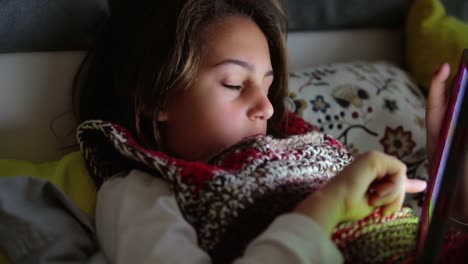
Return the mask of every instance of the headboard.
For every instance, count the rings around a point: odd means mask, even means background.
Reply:
[[[100,24],[107,18],[112,9],[114,3],[124,0],[53,0],[2,0],[0,7],[0,53],[22,52],[84,50],[91,44]],[[409,8],[413,0],[314,0],[284,0],[288,11],[290,32],[313,31],[324,31],[373,28],[403,29]],[[466,20],[468,19],[468,1],[462,0],[442,0],[448,14]]]

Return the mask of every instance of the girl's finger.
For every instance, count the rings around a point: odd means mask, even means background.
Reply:
[[[389,182],[395,184],[401,184],[404,175],[406,175],[406,165],[395,157],[379,152],[371,151],[357,157],[356,161],[349,166],[354,166],[356,171],[362,172],[362,179],[368,183],[363,182],[366,189],[371,185],[377,185],[384,182]]]
[[[432,142],[433,140],[438,138],[441,129],[443,116],[445,114],[447,106],[447,95],[446,82],[450,74],[450,67],[448,63],[444,63],[434,75],[431,82],[431,85],[427,99],[426,112],[427,145],[428,158],[431,165],[435,151],[435,147],[437,144],[437,142]]]
[[[427,186],[427,182],[422,180],[414,179],[406,179],[406,187],[405,192],[408,193],[416,193],[421,192],[425,190]]]
[[[398,192],[394,200],[386,204],[381,207],[382,214],[385,216],[387,216],[391,214],[400,210],[403,204],[404,199],[405,195],[404,192]]]
[[[399,197],[393,201],[381,207],[381,211],[384,216],[388,216],[391,214],[396,212],[400,210],[402,206],[404,198],[404,196],[401,196]]]
[[[448,63],[443,63],[438,72],[433,76],[427,99],[427,110],[429,111],[434,109],[438,109],[445,106],[447,100],[446,89],[446,82],[450,74],[450,67]]]
[[[393,201],[397,198],[404,197],[403,190],[407,193],[415,193],[419,192],[424,191],[427,185],[426,181],[415,179],[406,179],[406,183],[403,189],[394,184],[388,183],[383,183],[378,186],[372,186],[371,189],[372,190],[369,194],[369,205],[377,207],[384,205]]]
[[[448,78],[450,74],[450,65],[446,62],[442,64],[441,64],[439,68],[434,74],[431,81],[431,86],[436,85],[443,85],[444,83]]]
[[[371,185],[371,186],[368,193],[369,197],[369,205],[376,207],[381,206],[395,199],[398,194],[398,186],[392,183],[388,182],[384,183],[380,183],[377,185]]]

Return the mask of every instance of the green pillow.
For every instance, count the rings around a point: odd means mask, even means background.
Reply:
[[[424,89],[428,89],[433,74],[443,62],[448,62],[452,69],[449,83],[456,72],[463,49],[468,47],[468,24],[452,16],[447,15],[446,11],[442,3],[438,0],[415,0],[410,10],[408,17],[406,31],[407,63],[409,71],[415,79]]]
[[[40,178],[48,180],[54,184],[66,194],[85,212],[89,215],[94,217],[95,206],[96,202],[96,189],[94,183],[87,170],[81,152],[73,152],[56,161],[41,163],[36,163],[25,161],[4,159],[0,159],[0,177],[23,176],[27,176]],[[4,251],[0,249],[0,264],[4,264],[9,263],[8,258]]]

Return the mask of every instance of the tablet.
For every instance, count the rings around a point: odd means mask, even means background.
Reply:
[[[438,258],[442,249],[447,222],[455,197],[457,183],[464,174],[465,164],[464,166],[467,140],[468,108],[468,101],[466,92],[468,84],[468,49],[465,49],[462,53],[461,59],[458,70],[453,83],[452,92],[449,99],[447,110],[441,133],[441,138],[437,147],[437,151],[436,158],[434,162],[432,172],[429,178],[427,193],[422,209],[418,243],[418,263],[439,263]]]

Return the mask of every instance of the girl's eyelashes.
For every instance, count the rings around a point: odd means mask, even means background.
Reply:
[[[242,89],[242,85],[235,85],[227,84],[223,84],[224,87],[232,90],[238,90]]]

